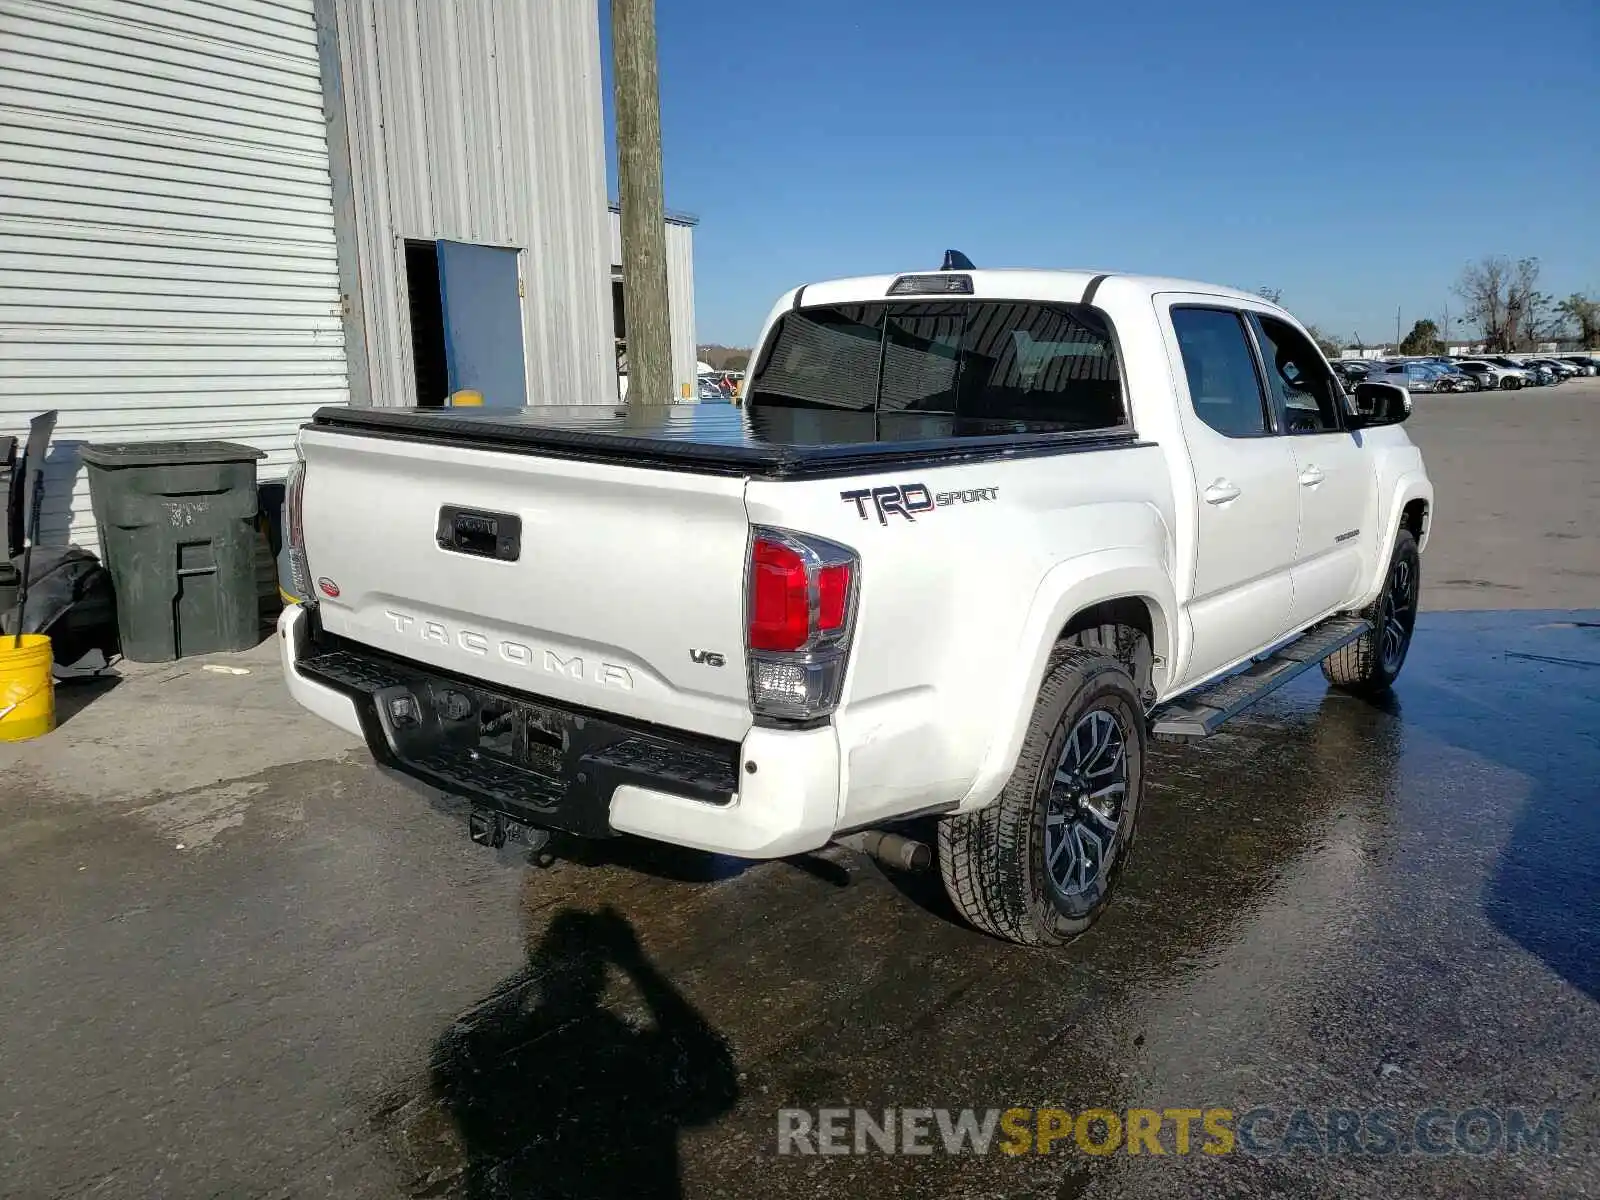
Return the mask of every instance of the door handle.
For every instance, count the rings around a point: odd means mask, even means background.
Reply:
[[[1308,465],[1299,475],[1299,481],[1302,486],[1313,487],[1323,482],[1325,476],[1323,471],[1314,465]]]
[[[1239,497],[1241,493],[1240,489],[1224,478],[1219,478],[1206,488],[1203,494],[1205,500],[1208,504],[1217,505],[1225,504]]]

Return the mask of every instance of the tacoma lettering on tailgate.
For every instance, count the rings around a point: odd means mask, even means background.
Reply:
[[[411,615],[385,609],[385,615],[400,633],[416,632],[422,641],[446,647],[479,657],[494,656],[514,665],[604,687],[632,690],[634,686],[630,671],[623,666],[602,661],[589,664],[579,655],[564,657],[553,650],[537,648],[512,640],[492,639],[481,633],[465,629],[450,629],[437,621],[422,621]]]

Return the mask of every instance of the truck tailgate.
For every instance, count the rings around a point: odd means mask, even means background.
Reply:
[[[325,630],[406,658],[558,701],[732,740],[742,739],[751,724],[744,657],[744,591],[748,530],[742,477],[572,460],[307,428],[300,437],[306,468],[302,507],[307,559]]]

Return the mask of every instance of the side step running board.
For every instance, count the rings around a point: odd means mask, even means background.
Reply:
[[[1151,716],[1153,735],[1162,740],[1185,741],[1202,739],[1216,732],[1224,723],[1370,630],[1367,620],[1348,615],[1329,618],[1243,670],[1158,707]]]

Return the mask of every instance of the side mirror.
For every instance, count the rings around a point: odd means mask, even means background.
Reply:
[[[1391,384],[1378,382],[1363,382],[1356,385],[1354,396],[1354,427],[1361,428],[1397,424],[1406,420],[1411,413],[1412,405],[1409,392],[1406,388]]]

